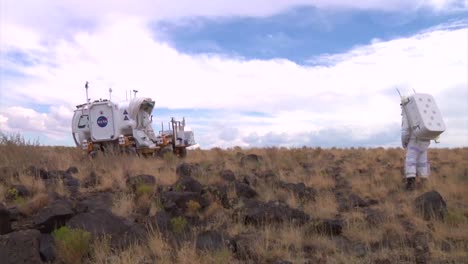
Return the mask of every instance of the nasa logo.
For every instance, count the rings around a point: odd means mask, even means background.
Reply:
[[[106,127],[108,123],[108,119],[104,116],[100,116],[99,118],[98,116],[97,123],[99,127]]]

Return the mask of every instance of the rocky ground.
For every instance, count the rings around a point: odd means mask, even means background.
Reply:
[[[219,149],[190,151],[187,158],[182,160],[167,153],[163,158],[140,158],[133,156],[109,154],[90,159],[74,148],[48,148],[36,146],[3,144],[0,156],[0,263],[279,263],[468,263],[468,196],[466,189],[468,178],[468,149],[432,149],[429,155],[432,163],[432,174],[429,182],[412,192],[403,191],[402,177],[403,149],[322,149],[318,148],[286,149],[275,148],[243,150],[239,148],[224,150]]]

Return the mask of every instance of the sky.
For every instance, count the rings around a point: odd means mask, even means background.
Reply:
[[[112,87],[112,101],[125,101],[129,90],[139,90],[138,95],[152,98],[157,103],[153,113],[153,125],[156,131],[172,117],[185,118],[201,148],[256,147],[400,147],[401,111],[397,87],[405,96],[415,92],[433,94],[447,127],[435,147],[468,147],[468,0],[367,0],[359,1],[337,0],[260,0],[244,1],[224,0],[174,1],[152,0],[129,1],[111,0],[54,1],[0,0],[0,132],[7,134],[21,133],[26,139],[37,140],[42,144],[72,146],[71,120],[75,106],[84,103],[86,99],[84,84],[89,81],[89,95],[92,99],[107,98]]]

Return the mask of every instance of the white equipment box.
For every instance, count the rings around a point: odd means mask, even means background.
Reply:
[[[403,105],[408,118],[408,120],[413,132],[417,138],[427,140],[432,140],[436,139],[439,135],[445,131],[446,127],[439,109],[432,95],[426,94],[416,93],[408,98],[408,99]]]
[[[114,119],[112,106],[109,101],[104,101],[102,102],[98,102],[91,105],[89,109],[90,121],[90,128],[92,140],[97,142],[102,141],[106,141],[118,139],[115,135]]]

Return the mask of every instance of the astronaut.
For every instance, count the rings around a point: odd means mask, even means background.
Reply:
[[[416,180],[416,176],[420,177],[422,183],[424,184],[428,178],[430,173],[430,169],[429,164],[427,160],[427,150],[430,144],[430,140],[418,139],[415,135],[409,123],[408,118],[406,113],[402,106],[402,130],[401,137],[402,145],[406,150],[405,167],[406,185],[406,189],[410,191],[415,189]]]

